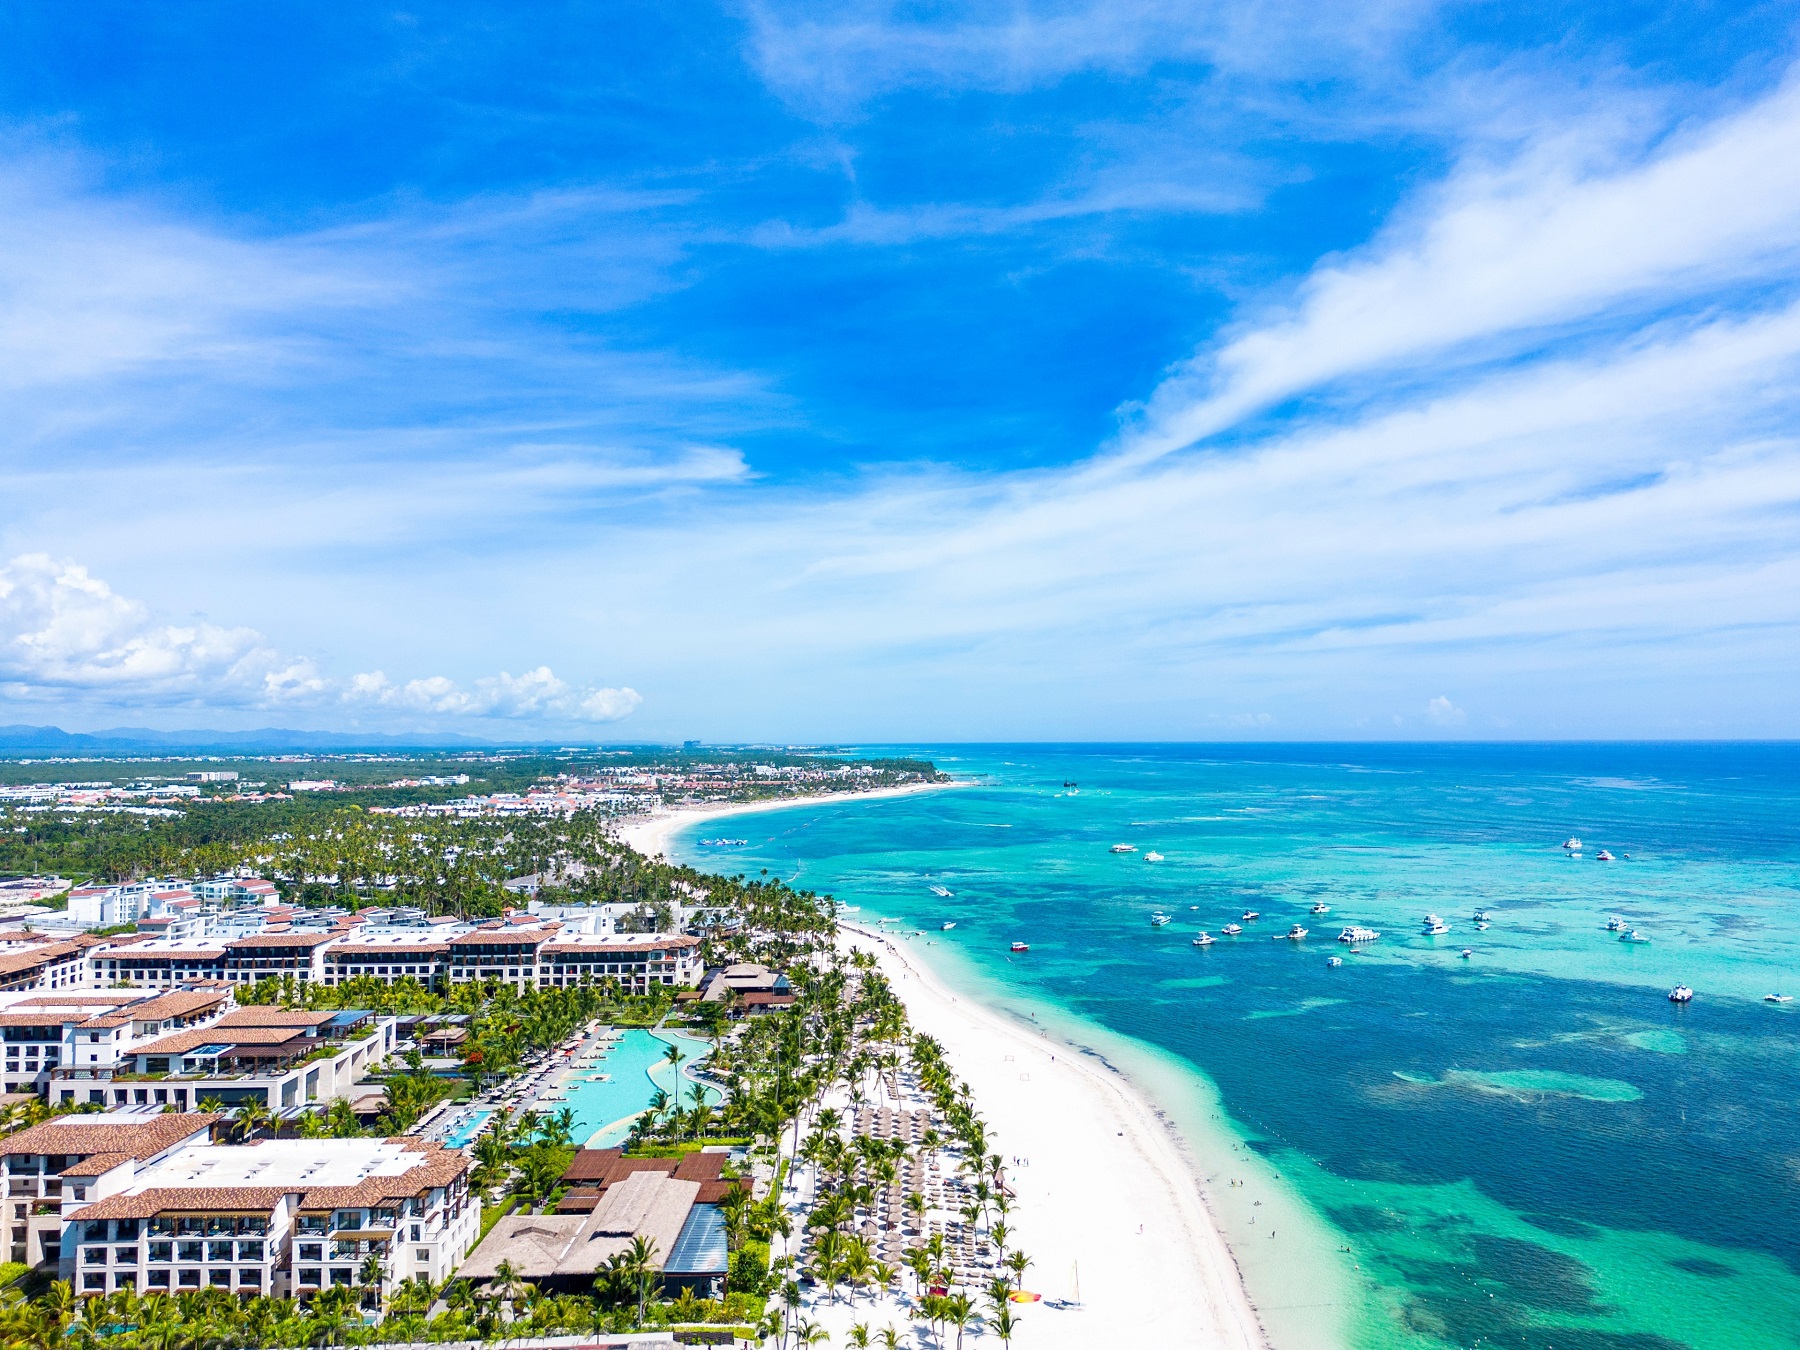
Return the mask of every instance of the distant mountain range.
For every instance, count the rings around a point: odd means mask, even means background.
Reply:
[[[117,728],[87,733],[71,733],[56,727],[0,725],[0,756],[65,755],[134,755],[220,753],[237,755],[312,752],[342,753],[363,750],[496,748],[500,743],[460,736],[388,735],[265,728],[245,731],[190,730],[164,731],[145,728]],[[520,742],[524,744],[563,744],[567,742]]]

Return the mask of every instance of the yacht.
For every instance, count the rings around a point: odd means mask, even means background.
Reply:
[[[1625,930],[1625,922],[1620,918],[1616,916],[1611,916],[1608,920],[1605,926],[1607,931],[1618,932]]]
[[[940,924],[940,931],[950,931],[956,927],[956,921],[945,921]]]
[[[1307,935],[1309,931],[1306,927],[1298,923],[1291,925],[1284,937],[1290,940],[1297,940],[1304,939]]]
[[[1450,932],[1449,926],[1442,921],[1435,913],[1426,915],[1423,921],[1422,930],[1425,935],[1440,935]]]
[[[1150,851],[1143,855],[1143,860],[1148,863],[1160,862],[1164,860],[1163,855],[1154,851]]]
[[[1330,906],[1322,900],[1311,906],[1310,912],[1315,915],[1324,915],[1330,913]]]
[[[1248,922],[1257,920],[1260,916],[1259,912],[1254,910],[1246,910],[1241,917],[1243,921]]]
[[[1221,932],[1226,935],[1233,936],[1241,934],[1243,930],[1239,924],[1233,923],[1228,923],[1222,927]]]
[[[1172,922],[1172,916],[1159,911],[1153,913],[1150,920],[1151,925],[1155,927],[1160,927],[1168,925]]]
[[[1685,1004],[1692,1001],[1694,995],[1692,989],[1684,984],[1678,984],[1666,995],[1669,1001],[1679,1004]]]
[[[1562,844],[1563,849],[1572,853],[1581,851],[1583,846],[1581,840],[1577,837],[1571,837]]]
[[[1328,958],[1326,963],[1328,967],[1333,968],[1341,967],[1343,962],[1341,957],[1333,956]]]
[[[1024,953],[1030,950],[1029,944],[1021,941],[1013,941],[1010,946],[1011,953]]]
[[[1491,917],[1490,912],[1485,909],[1478,909],[1474,911],[1472,918],[1479,923],[1488,921]]]
[[[1629,943],[1647,943],[1651,940],[1634,928],[1621,934],[1620,940]]]
[[[935,894],[942,898],[951,898],[954,893],[940,884],[932,884],[929,889]]]
[[[1364,927],[1356,926],[1350,926],[1343,929],[1338,936],[1337,940],[1342,943],[1353,944],[1372,942],[1380,938],[1379,931]]]
[[[1204,946],[1213,945],[1216,941],[1215,937],[1204,931],[1200,931],[1192,940],[1192,944],[1196,946]]]
[[[1120,843],[1113,845],[1110,850],[1113,854],[1126,854],[1135,852],[1137,848],[1133,845]]]
[[[1764,1001],[1778,1004],[1792,1001],[1792,996],[1772,993],[1764,996]]]
[[[1596,859],[1603,862],[1615,860],[1613,855],[1607,849],[1602,849],[1596,855]]]

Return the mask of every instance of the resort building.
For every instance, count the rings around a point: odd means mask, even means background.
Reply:
[[[334,987],[352,978],[369,977],[390,985],[409,977],[428,989],[441,986],[446,977],[451,941],[446,933],[432,926],[367,925],[333,943],[323,950],[323,980],[328,987]]]
[[[243,1007],[167,1035],[129,1035],[120,1027],[113,1041],[80,1042],[76,1048],[94,1059],[60,1064],[48,1072],[48,1097],[56,1103],[191,1108],[206,1100],[217,1100],[232,1108],[252,1099],[276,1114],[291,1114],[312,1104],[350,1095],[362,1079],[382,1069],[397,1043],[395,1019],[363,1011],[294,1011],[265,1007]]]
[[[46,1093],[53,1073],[60,1068],[112,1069],[142,1041],[170,1032],[203,1026],[223,1015],[232,1006],[229,988],[176,991],[152,996],[111,990],[73,990],[62,993],[29,993],[0,996],[0,1044],[4,1045],[4,1090]]]
[[[67,1116],[47,1121],[0,1140],[5,1178],[9,1260],[34,1265],[62,1262],[65,1204],[74,1209],[91,1198],[96,1169],[103,1171],[126,1159],[152,1163],[178,1148],[207,1142],[212,1125],[223,1117],[210,1114],[168,1114],[154,1110],[142,1109],[90,1115]]]
[[[476,927],[450,938],[447,977],[451,984],[497,979],[511,983],[522,989],[538,986],[539,948],[559,931],[553,926],[496,925]]]
[[[238,1146],[213,1145],[193,1134],[146,1157],[143,1149],[92,1153],[83,1162],[63,1167],[59,1272],[83,1296],[125,1289],[176,1294],[207,1288],[298,1298],[328,1286],[355,1284],[368,1257],[378,1258],[387,1286],[412,1277],[446,1280],[480,1233],[479,1205],[468,1194],[465,1155],[418,1138],[269,1140]],[[5,1142],[9,1164],[33,1134],[43,1125]],[[207,1118],[168,1115],[159,1119],[187,1123]]]
[[[629,993],[646,994],[655,986],[690,987],[698,984],[703,968],[699,958],[700,939],[684,935],[645,935],[581,934],[555,937],[539,949],[539,987],[569,987],[613,978]]]
[[[477,1283],[494,1279],[503,1263],[509,1263],[516,1275],[550,1292],[585,1292],[591,1288],[596,1267],[616,1254],[629,1250],[635,1237],[649,1240],[664,1295],[686,1287],[707,1298],[722,1293],[728,1262],[725,1226],[717,1203],[702,1203],[701,1194],[707,1183],[677,1174],[688,1160],[645,1159],[650,1166],[621,1171],[617,1179],[609,1182],[586,1212],[560,1211],[549,1215],[514,1215],[501,1218],[457,1273]]]
[[[0,991],[39,990],[71,988],[88,984],[88,951],[103,941],[83,934],[60,939],[32,934],[21,934],[0,953]]]

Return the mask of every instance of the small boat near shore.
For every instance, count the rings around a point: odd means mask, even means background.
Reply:
[[[1296,941],[1304,939],[1309,934],[1309,929],[1298,923],[1293,923],[1285,934],[1277,935],[1278,940],[1291,940]]]
[[[1247,922],[1255,921],[1260,918],[1260,912],[1253,910],[1246,910],[1241,916],[1242,921]]]
[[[1781,1004],[1793,1001],[1792,996],[1774,993],[1771,993],[1764,996],[1763,1002]]]
[[[1330,905],[1323,901],[1319,901],[1312,905],[1309,912],[1316,915],[1324,915],[1330,912]]]
[[[1459,958],[1466,960],[1471,959],[1474,953],[1472,948],[1463,948],[1459,954]]]
[[[1192,939],[1192,945],[1203,947],[1215,944],[1217,940],[1209,932],[1201,931]]]
[[[1164,855],[1153,850],[1143,854],[1143,861],[1150,863],[1160,862],[1164,860]]]
[[[1608,862],[1615,860],[1614,855],[1604,848],[1597,853],[1596,858],[1597,861]]]
[[[948,931],[953,930],[956,926],[956,921],[945,921],[940,924],[940,931]]]
[[[953,897],[954,893],[940,884],[932,884],[929,888],[932,892],[941,898],[949,898]]]
[[[1229,936],[1235,936],[1241,934],[1243,930],[1241,926],[1235,923],[1228,923],[1222,927],[1221,932]]]
[[[1637,944],[1648,943],[1650,939],[1634,928],[1622,933],[1619,940],[1623,942]]]
[[[1136,852],[1136,846],[1121,843],[1111,846],[1110,852],[1117,854],[1127,854]]]
[[[1679,984],[1668,992],[1667,998],[1671,1003],[1684,1004],[1691,1002],[1694,996],[1694,990],[1684,984]]]
[[[1327,957],[1326,965],[1330,968],[1337,968],[1343,966],[1343,961],[1341,957],[1335,956]]]
[[[1491,913],[1485,909],[1476,909],[1472,916],[1473,920],[1478,923],[1484,923],[1491,919]]]
[[[1381,935],[1379,931],[1359,926],[1350,926],[1344,928],[1338,936],[1337,941],[1352,945],[1373,942],[1379,939]]]
[[[1016,954],[1029,952],[1030,948],[1029,944],[1022,941],[1013,941],[1010,945],[1010,951]]]
[[[1160,927],[1168,925],[1172,922],[1172,916],[1159,911],[1152,913],[1150,922],[1153,927]]]
[[[1578,837],[1569,837],[1561,846],[1564,850],[1573,853],[1579,853],[1583,847],[1582,840]]]
[[[1432,936],[1443,935],[1450,931],[1449,927],[1440,917],[1433,913],[1428,913],[1425,917],[1422,924],[1422,931],[1424,935]]]

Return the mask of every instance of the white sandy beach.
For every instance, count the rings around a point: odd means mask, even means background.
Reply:
[[[991,1125],[995,1152],[1029,1161],[1008,1172],[1019,1198],[1011,1216],[1017,1246],[1033,1258],[1025,1285],[1051,1299],[1072,1299],[1078,1267],[1081,1311],[1028,1305],[1017,1344],[1030,1350],[1123,1345],[1249,1350],[1266,1345],[1237,1268],[1204,1203],[1199,1182],[1169,1129],[1123,1077],[1099,1061],[946,989],[899,936],[844,925],[845,942],[875,952],[917,1028],[941,1041],[954,1068],[973,1085],[977,1106]]]
[[[761,812],[833,802],[875,800],[957,787],[957,782],[911,784],[904,786],[863,791],[822,794],[745,803],[723,803],[673,808],[625,823],[617,834],[623,842],[647,857],[657,857],[665,852],[669,838],[676,831],[703,819]]]

